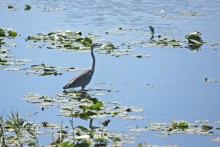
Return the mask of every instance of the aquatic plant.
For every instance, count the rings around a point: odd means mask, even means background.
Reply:
[[[33,145],[36,146],[38,145],[38,140],[36,134],[36,127],[30,122],[19,117],[19,116],[18,112],[11,112],[11,115],[8,115],[5,120],[2,115],[0,118],[0,129],[1,133],[0,138],[0,146],[6,146],[10,145],[15,146],[26,146],[24,145],[33,146]]]

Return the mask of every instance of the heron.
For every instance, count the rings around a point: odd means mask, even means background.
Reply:
[[[79,74],[67,83],[63,88],[64,89],[75,88],[79,87],[83,88],[80,90],[84,90],[86,86],[87,85],[89,84],[92,78],[95,68],[95,56],[93,52],[94,48],[99,47],[97,46],[101,46],[101,44],[95,43],[93,45],[92,43],[91,50],[91,54],[93,62],[92,61],[92,66],[91,68],[86,70]]]

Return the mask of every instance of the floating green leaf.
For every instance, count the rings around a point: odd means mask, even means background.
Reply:
[[[66,35],[70,38],[75,39],[79,38],[80,35],[81,37],[82,33],[81,31],[77,31],[75,32],[66,32]]]
[[[104,104],[100,101],[96,102],[96,103],[92,105],[87,107],[89,109],[96,110],[100,109],[103,105]]]
[[[189,125],[185,122],[181,122],[177,124],[177,127],[181,129],[185,129],[188,128]]]
[[[5,65],[7,62],[8,61],[0,58],[0,65]]]
[[[201,46],[203,43],[203,41],[201,37],[202,34],[199,32],[195,32],[191,33],[185,36],[186,40],[187,39],[190,46]]]
[[[80,38],[76,39],[76,41],[81,43],[86,46],[89,47],[92,45],[92,40],[90,38],[86,37],[84,38]]]
[[[202,124],[201,126],[204,131],[208,131],[212,129],[213,127],[214,126],[206,125],[207,124]],[[217,129],[217,128],[216,127],[216,129]]]
[[[41,39],[39,37],[35,36],[29,36],[28,35],[27,40],[36,41],[40,41]]]
[[[59,147],[74,147],[74,143],[73,145],[70,141],[66,141],[61,143],[60,142]]]
[[[8,31],[9,37],[14,38],[17,36],[17,32],[13,31],[9,31],[9,33]]]
[[[29,5],[25,5],[25,6],[24,10],[29,11],[31,8],[31,6]]]
[[[0,29],[0,37],[5,37],[6,35],[5,31],[2,29]]]
[[[84,45],[88,47],[92,45],[92,40],[90,38],[86,37],[85,36],[83,43]]]
[[[182,46],[182,42],[177,40],[173,38],[169,39],[171,38],[159,38],[157,39],[151,39],[148,41],[150,44],[154,44],[156,46],[162,46],[162,47],[166,46],[164,47],[168,46],[169,48],[169,46],[174,47],[178,47]]]
[[[8,5],[8,9],[10,10],[14,9],[14,6],[10,5]]]
[[[111,42],[107,42],[107,43],[102,44],[101,48],[104,49],[109,50],[113,50],[117,48],[117,47],[114,46]]]
[[[8,61],[0,58],[0,62],[6,62]]]
[[[113,137],[112,139],[114,142],[118,142],[122,140],[121,139],[117,137]]]

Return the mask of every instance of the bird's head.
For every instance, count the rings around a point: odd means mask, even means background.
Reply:
[[[93,43],[91,47],[92,49],[98,47],[99,47],[103,44],[96,43]]]

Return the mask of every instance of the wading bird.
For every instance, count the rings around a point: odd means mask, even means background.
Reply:
[[[73,88],[80,87],[81,87],[83,91],[86,86],[87,85],[89,84],[92,78],[95,68],[95,57],[93,52],[94,48],[95,48],[97,47],[101,45],[97,43],[96,43],[92,45],[91,48],[91,55],[93,60],[92,67],[90,69],[86,70],[75,77],[71,80],[70,79],[69,83],[64,86],[63,89]]]

